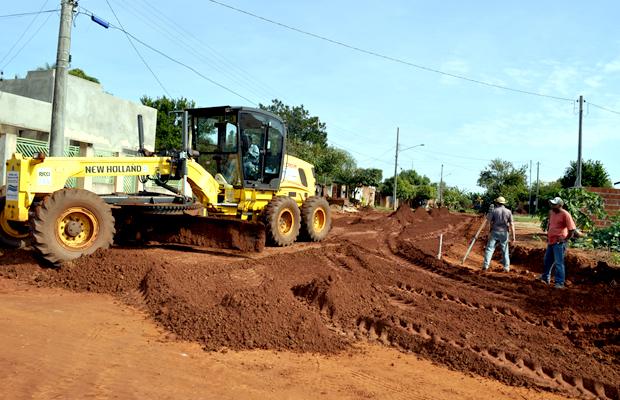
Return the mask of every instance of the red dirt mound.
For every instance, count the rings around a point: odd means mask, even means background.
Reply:
[[[28,250],[0,250],[0,276],[22,279],[36,285],[111,294],[148,311],[155,320],[183,339],[200,342],[208,351],[221,348],[245,349],[258,348],[331,353],[347,347],[352,340],[363,340],[398,348],[460,371],[472,372],[515,385],[526,385],[560,391],[569,396],[620,399],[620,347],[616,344],[620,333],[620,291],[613,285],[575,279],[594,270],[579,264],[579,259],[567,253],[567,273],[574,283],[562,291],[534,281],[541,269],[540,254],[512,244],[514,258],[510,273],[499,273],[500,268],[495,260],[489,273],[478,272],[486,241],[478,240],[469,257],[476,260],[462,266],[461,261],[482,221],[479,216],[434,210],[424,222],[406,206],[387,216],[379,214],[372,224],[350,224],[354,217],[335,218],[331,234],[323,243],[299,243],[284,249],[268,248],[260,254],[180,246],[154,246],[128,249],[116,246],[73,261],[53,270],[39,265]],[[608,279],[614,276],[610,267],[600,266],[593,275]],[[444,239],[442,257],[437,259],[440,237]]]

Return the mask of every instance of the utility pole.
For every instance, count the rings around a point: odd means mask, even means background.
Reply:
[[[55,157],[62,157],[64,145],[65,116],[68,72],[70,57],[70,44],[73,9],[77,5],[77,1],[69,0],[62,0],[61,5],[61,13],[56,64],[51,124],[50,137],[50,156]]]
[[[528,211],[531,217],[532,214],[531,211],[532,193],[532,160],[530,160],[530,183],[529,204]]]
[[[581,187],[582,185],[582,128],[583,106],[583,96],[580,96],[579,101],[579,121],[578,144],[578,149],[577,170],[575,183],[574,187]]]
[[[537,162],[537,182],[536,199],[536,209],[535,207],[536,212],[538,211],[539,199],[539,162]]]
[[[440,182],[439,189],[439,207],[441,207],[442,203],[442,192],[443,174],[443,165],[442,163],[441,168]]]
[[[396,210],[396,206],[397,186],[397,173],[398,157],[399,137],[399,127],[397,127],[397,139],[396,144],[395,165],[395,172],[394,181],[393,202],[393,210]]]

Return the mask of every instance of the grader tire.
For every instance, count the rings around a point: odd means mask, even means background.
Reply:
[[[274,245],[282,247],[290,245],[296,241],[300,228],[300,211],[298,205],[292,198],[284,196],[277,196],[270,201],[265,208],[265,221],[268,244]]]
[[[56,265],[92,253],[96,250],[108,248],[112,244],[115,231],[115,221],[110,208],[99,196],[92,192],[82,189],[63,189],[49,195],[36,207],[34,215],[30,220],[30,228],[33,245],[38,253],[49,262]]]
[[[301,208],[301,230],[304,237],[309,240],[316,242],[324,240],[328,234],[331,224],[331,212],[329,204],[325,198],[318,196],[313,196],[306,199]]]
[[[0,189],[0,246],[7,248],[23,248],[31,245],[31,241],[28,223],[15,221],[11,221],[5,218],[6,190],[6,186],[2,186]]]

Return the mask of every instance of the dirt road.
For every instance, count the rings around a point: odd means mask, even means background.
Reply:
[[[513,246],[513,272],[504,274],[495,262],[489,273],[480,274],[483,242],[477,243],[464,265],[460,263],[481,222],[476,216],[402,209],[393,214],[373,212],[337,218],[327,241],[320,244],[300,243],[285,249],[268,248],[258,255],[191,247],[153,245],[142,248],[115,247],[52,269],[40,265],[29,250],[0,250],[0,277],[0,301],[0,371],[0,397],[7,398],[361,398],[555,398],[555,394],[618,399],[618,291],[609,285],[616,278],[614,269],[594,264],[569,250],[567,261],[569,288],[559,292],[532,281],[540,269],[542,246]],[[443,243],[441,260],[437,259],[441,234]]]

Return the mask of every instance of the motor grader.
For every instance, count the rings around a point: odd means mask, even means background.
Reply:
[[[7,186],[0,188],[0,239],[5,247],[23,247],[32,245],[43,258],[56,265],[110,246],[113,242],[156,241],[235,248],[246,251],[261,251],[266,243],[285,247],[296,241],[299,235],[313,241],[321,241],[327,236],[331,223],[330,207],[325,199],[315,195],[315,173],[313,165],[286,153],[287,131],[283,120],[275,114],[255,108],[223,106],[189,109],[182,112],[183,149],[150,152],[144,148],[141,116],[138,117],[139,135],[139,157],[47,157],[41,152],[27,158],[16,152],[7,163]],[[88,190],[65,187],[69,178],[135,175],[144,188],[136,193],[115,193],[100,195]],[[147,191],[145,183],[149,180],[165,190]],[[180,182],[180,190],[170,183]]]

